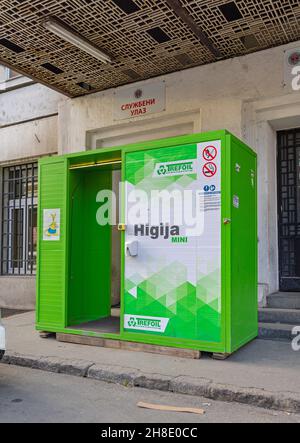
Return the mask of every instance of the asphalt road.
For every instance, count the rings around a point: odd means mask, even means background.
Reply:
[[[231,403],[210,401],[206,399],[148,390],[137,388],[127,388],[120,386],[87,379],[11,366],[0,364],[0,423],[20,423],[24,422],[35,423],[137,423],[204,423],[227,422],[292,423],[300,423],[300,415],[294,415]],[[204,416],[188,414],[152,411],[141,409],[136,406],[139,401],[176,406],[201,408],[207,410]]]

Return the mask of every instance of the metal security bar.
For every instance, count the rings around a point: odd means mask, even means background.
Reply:
[[[31,163],[27,164],[7,167],[3,169],[2,196],[2,218],[1,241],[1,275],[33,275],[36,271],[37,221],[37,201],[38,167],[37,163]]]

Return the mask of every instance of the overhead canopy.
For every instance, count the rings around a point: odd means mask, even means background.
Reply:
[[[0,0],[0,63],[72,97],[106,89],[199,65],[264,49],[300,39],[300,4],[298,0],[201,0],[7,0]],[[57,19],[112,58],[111,62],[105,64],[45,28],[44,23],[49,17]]]

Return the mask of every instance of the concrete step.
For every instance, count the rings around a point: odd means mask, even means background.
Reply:
[[[266,308],[262,309],[259,309],[259,322],[264,323],[270,323],[275,324],[277,323],[291,325],[300,325],[300,310],[296,309],[279,309]]]
[[[269,340],[292,341],[294,337],[292,333],[293,329],[296,325],[281,324],[263,323],[259,323],[259,337],[260,339]]]
[[[267,298],[267,306],[268,308],[277,309],[296,309],[300,310],[300,293],[277,293],[275,294],[269,295]]]

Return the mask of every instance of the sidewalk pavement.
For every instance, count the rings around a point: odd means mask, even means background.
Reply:
[[[225,361],[216,361],[205,355],[199,360],[193,360],[160,355],[70,344],[58,342],[53,338],[41,339],[34,328],[34,313],[30,312],[7,318],[2,321],[6,328],[8,347],[3,363],[29,367],[54,372],[91,378],[113,383],[199,396],[215,400],[232,401],[294,413],[300,413],[300,352],[293,351],[290,343],[256,340],[245,347]]]

